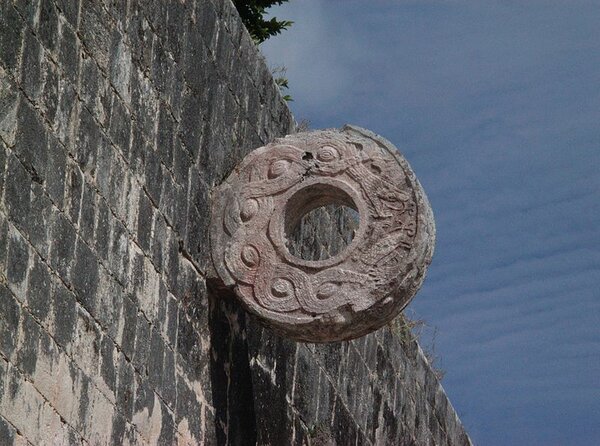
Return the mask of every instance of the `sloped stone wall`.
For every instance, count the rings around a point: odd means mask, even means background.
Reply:
[[[285,444],[292,439],[292,444],[337,445],[357,444],[362,445],[470,445],[470,441],[455,412],[417,343],[406,335],[402,336],[393,328],[386,327],[372,334],[353,341],[323,345],[295,343],[277,337],[266,330],[249,330],[250,353],[259,444]]]
[[[415,344],[401,344],[386,330],[357,341],[327,346],[304,345],[283,340],[260,328],[209,277],[208,233],[210,192],[249,151],[293,130],[296,126],[269,72],[229,0],[123,0],[0,0],[0,444],[277,444],[319,442],[381,444],[396,438],[408,443],[464,444],[468,441],[452,409]]]

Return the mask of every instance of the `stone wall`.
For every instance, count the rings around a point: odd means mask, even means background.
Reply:
[[[0,445],[9,444],[301,444],[382,444],[396,440],[401,443],[466,444],[469,439],[414,341],[404,342],[388,329],[356,341],[320,346],[295,343],[275,337],[242,312],[228,293],[211,280],[208,233],[210,192],[250,150],[294,130],[295,122],[230,1],[0,0]]]

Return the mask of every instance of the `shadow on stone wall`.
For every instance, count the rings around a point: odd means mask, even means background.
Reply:
[[[218,445],[245,445],[256,444],[256,423],[254,407],[254,398],[251,373],[248,357],[248,351],[245,315],[231,291],[218,289],[216,285],[209,282],[208,287],[209,302],[210,356],[210,374],[212,386],[213,405],[215,409],[215,429]]]

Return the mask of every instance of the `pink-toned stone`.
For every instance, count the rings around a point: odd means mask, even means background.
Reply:
[[[394,146],[385,139],[358,127],[346,126],[342,129],[300,133],[280,139],[247,155],[222,185],[215,189],[212,201],[211,244],[213,264],[225,286],[232,287],[246,309],[258,316],[263,323],[284,335],[301,341],[326,342],[355,338],[369,333],[390,321],[409,303],[421,285],[433,253],[435,229],[431,208],[419,183],[406,161]],[[341,253],[323,260],[307,260],[291,255],[286,246],[286,235],[304,215],[317,207],[333,203],[346,205],[359,212],[359,227],[352,241]]]

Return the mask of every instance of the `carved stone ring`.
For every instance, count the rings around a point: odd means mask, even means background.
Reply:
[[[347,126],[342,129],[301,133],[288,136],[251,152],[221,185],[215,189],[212,201],[211,242],[212,258],[217,273],[225,285],[233,288],[245,308],[259,317],[262,322],[287,337],[308,342],[328,342],[354,338],[369,333],[390,321],[407,305],[420,287],[433,253],[435,230],[432,212],[424,192],[407,162],[393,145],[381,137],[359,127]],[[288,237],[304,215],[316,208],[331,204],[344,205],[358,212],[358,227],[351,243],[341,252],[326,259],[309,260],[293,255],[288,248]]]

